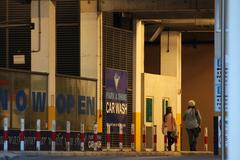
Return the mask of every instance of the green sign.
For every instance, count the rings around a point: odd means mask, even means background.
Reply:
[[[151,98],[147,98],[146,101],[146,122],[152,122],[152,99]]]

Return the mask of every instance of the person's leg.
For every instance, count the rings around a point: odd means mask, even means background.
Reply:
[[[188,137],[189,141],[190,151],[193,151],[194,149],[194,130],[192,129],[187,129]]]
[[[197,128],[196,128],[192,131],[194,131],[194,135],[193,144],[193,150],[196,151],[197,141],[197,137],[198,139],[199,134],[197,130]]]
[[[168,151],[171,151],[171,144],[172,146],[171,141],[171,132],[167,132],[168,142]]]

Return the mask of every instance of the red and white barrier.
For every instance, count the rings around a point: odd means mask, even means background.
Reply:
[[[143,126],[142,131],[142,150],[145,150],[146,146],[146,138],[145,134],[146,134],[145,126]]]
[[[164,131],[164,151],[167,151],[168,138],[167,135],[167,128],[165,126]]]
[[[40,133],[41,125],[41,120],[39,119],[37,119],[36,126],[36,150],[39,151],[40,151],[40,141],[41,137]]]
[[[85,124],[81,123],[81,130],[80,137],[81,145],[80,143],[81,151],[84,151],[85,150],[84,145],[85,138],[84,131],[85,133],[84,129],[85,131],[84,126],[84,125]]]
[[[153,148],[154,146],[153,150],[156,151],[157,151],[157,125],[154,125],[153,128],[153,135],[154,145]]]
[[[52,141],[51,146],[51,151],[55,151],[56,149],[56,121],[54,120],[52,120],[52,124],[51,133],[52,131],[51,136]]]
[[[111,127],[110,129],[110,124],[107,123],[107,132],[106,136],[107,146],[107,150],[110,150],[110,133]]]
[[[20,120],[20,136],[19,134],[20,140],[20,151],[24,151],[24,133],[25,125],[25,121],[22,117]]]
[[[135,133],[135,128],[133,127],[135,127],[133,123],[131,125],[131,150],[134,151],[135,151],[134,143],[135,139],[135,135],[134,137]]]
[[[67,121],[66,124],[66,150],[69,151],[70,151],[70,121]]]
[[[179,132],[177,132],[174,139],[175,147],[175,151],[177,151],[178,143]]]
[[[93,127],[94,131],[94,151],[97,151],[97,142],[98,138],[97,137],[98,131],[97,130],[98,126],[96,122],[94,125],[94,129]]]
[[[6,116],[4,119],[4,151],[8,151],[8,119]]]
[[[120,122],[119,127],[119,146],[121,152],[123,149],[123,126]]]
[[[206,151],[208,151],[208,128],[205,128],[204,139],[205,152]]]

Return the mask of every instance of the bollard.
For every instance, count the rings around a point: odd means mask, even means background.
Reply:
[[[120,151],[123,151],[123,126],[120,122],[119,127],[119,145]]]
[[[67,121],[66,124],[66,150],[69,151],[70,151],[70,121]]]
[[[179,132],[176,132],[176,133],[174,140],[175,146],[175,150],[177,153],[178,142]]]
[[[164,151],[167,151],[167,145],[168,141],[167,132],[167,127],[164,127]]]
[[[8,119],[6,116],[4,119],[4,151],[8,151]]]
[[[81,146],[81,151],[84,151],[84,143],[85,139],[84,132],[84,125],[85,124],[81,123],[81,134],[80,132],[81,136],[80,134]]]
[[[41,125],[41,121],[42,120],[38,119],[37,120],[36,126],[37,124],[36,131],[36,150],[39,151],[40,151],[40,136],[41,138],[40,131]]]
[[[24,125],[25,121],[22,117],[20,120],[20,136],[19,134],[20,140],[20,151],[24,151],[24,135],[25,123]]]
[[[56,121],[54,120],[52,120],[52,128],[51,133],[52,131],[51,137],[52,141],[51,146],[51,151],[55,151],[56,149]]]
[[[145,137],[146,139],[145,134],[145,126],[143,126],[142,131],[142,149],[144,152],[146,145],[146,140]]]
[[[97,141],[98,139],[97,134],[98,134],[97,130],[98,126],[96,122],[94,125],[94,129],[93,127],[94,131],[94,151],[97,151]]]
[[[134,137],[135,132],[134,134],[135,130],[134,127],[135,127],[133,123],[131,125],[131,150],[134,151],[135,151],[134,147],[135,149],[134,144],[134,143],[135,135]]]
[[[204,141],[205,151],[208,151],[208,128],[206,126],[204,136]]]
[[[152,150],[157,151],[157,125],[154,125],[153,130],[153,135],[154,145],[154,149]]]
[[[107,144],[107,149],[109,152],[110,148],[110,131],[111,127],[110,129],[110,124],[107,123],[107,132],[106,136]]]

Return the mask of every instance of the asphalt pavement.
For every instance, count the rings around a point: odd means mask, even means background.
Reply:
[[[132,156],[113,156],[95,157],[90,157],[68,156],[60,156],[62,157],[56,156],[18,156],[20,157],[15,157],[11,159],[18,160],[214,160],[220,160],[220,158],[219,157],[207,156],[134,156],[136,157]]]

